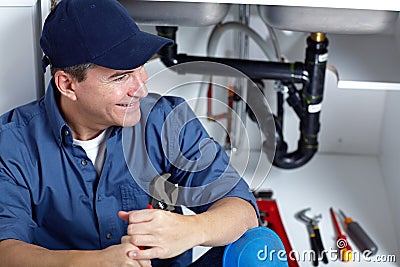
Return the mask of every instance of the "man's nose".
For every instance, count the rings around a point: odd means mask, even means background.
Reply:
[[[133,97],[146,97],[148,93],[148,90],[146,86],[146,80],[144,80],[142,75],[139,73],[132,73],[131,82],[129,86],[128,96]]]

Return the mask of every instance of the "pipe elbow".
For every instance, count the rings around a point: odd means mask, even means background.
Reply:
[[[302,150],[297,150],[291,153],[281,153],[277,152],[274,158],[273,163],[274,166],[284,169],[294,169],[302,166],[309,162],[317,152],[317,149],[308,149],[301,151]]]

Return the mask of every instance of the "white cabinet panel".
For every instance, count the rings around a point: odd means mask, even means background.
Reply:
[[[14,107],[31,101],[37,98],[38,94],[43,91],[43,79],[40,73],[40,51],[38,45],[38,38],[40,30],[40,26],[39,5],[38,1],[2,1],[0,4],[0,115]]]

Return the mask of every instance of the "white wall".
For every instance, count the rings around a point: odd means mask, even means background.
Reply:
[[[387,92],[384,110],[383,125],[381,133],[380,149],[380,161],[388,197],[393,218],[396,229],[398,245],[400,248],[400,211],[398,207],[400,200],[400,194],[397,192],[400,187],[400,142],[398,133],[400,132],[400,124],[399,120],[400,108],[400,91],[394,91],[392,92]],[[397,23],[397,27],[395,30],[395,36],[396,44],[400,54],[400,23]],[[400,70],[397,68],[398,74],[400,74]]]
[[[40,5],[38,1],[32,0],[24,1],[2,1],[0,4],[0,37],[1,35],[0,47],[0,115],[18,105],[21,105],[36,99],[39,91],[43,86],[43,81],[40,76],[41,70],[39,69],[40,63],[40,59],[38,43],[39,33],[39,18],[40,13],[39,9]]]
[[[396,228],[397,238],[400,244],[400,209],[399,211],[400,196],[399,192],[400,186],[400,142],[399,138],[400,126],[399,118],[400,110],[400,92],[388,92],[386,99],[384,122],[383,122],[381,145],[382,153],[380,159],[382,170],[385,180],[387,195],[390,201],[390,207]]]

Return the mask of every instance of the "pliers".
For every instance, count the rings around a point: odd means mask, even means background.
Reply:
[[[173,184],[168,180],[172,174],[168,173],[162,173],[164,174],[159,174],[155,176],[152,180],[150,184],[150,188],[149,188],[151,199],[148,207],[170,211],[175,211],[178,195],[178,187]]]
[[[322,217],[322,215],[320,214],[315,216],[311,218],[306,215],[305,213],[311,209],[309,208],[297,212],[296,216],[297,218],[306,223],[310,239],[311,247],[314,253],[312,260],[313,260],[313,266],[318,266],[319,262],[320,258],[321,259],[323,263],[327,264],[328,262],[327,252],[324,248],[320,233],[319,227],[318,224]]]

